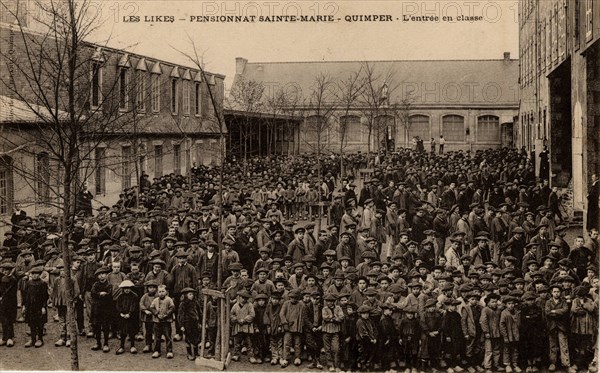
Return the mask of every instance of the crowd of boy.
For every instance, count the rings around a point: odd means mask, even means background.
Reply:
[[[507,149],[467,152],[425,153],[404,149],[370,159],[362,153],[345,157],[345,176],[341,176],[338,157],[324,158],[319,165],[309,156],[252,159],[245,165],[228,161],[223,170],[193,166],[192,177],[169,175],[149,181],[145,174],[140,181],[140,191],[126,190],[113,208],[101,207],[93,217],[85,211],[75,217],[65,240],[72,268],[66,268],[59,252],[62,236],[55,217],[42,215],[32,218],[18,209],[13,215],[0,255],[0,346],[15,346],[14,322],[27,322],[29,330],[24,347],[42,347],[49,316],[60,325],[60,337],[54,344],[58,347],[71,345],[67,317],[68,290],[72,285],[78,334],[96,339],[91,350],[109,352],[111,337],[119,341],[115,354],[138,353],[137,343],[154,358],[160,358],[164,341],[167,358],[173,358],[173,342],[184,341],[190,361],[198,357],[202,320],[206,320],[206,355],[214,354],[217,323],[216,297],[203,304],[202,289],[223,290],[232,303],[230,312],[232,359],[237,362],[245,353],[252,364],[293,365],[333,371],[478,371],[535,372],[541,369],[578,371],[597,370],[599,227],[594,227],[568,243],[557,190],[549,187],[548,180],[536,178],[533,165],[525,153]],[[354,181],[357,169],[368,166],[376,170],[368,180]],[[325,209],[316,203],[326,201]],[[73,283],[67,283],[68,270]]]

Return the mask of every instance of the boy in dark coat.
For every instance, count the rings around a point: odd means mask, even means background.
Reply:
[[[376,329],[370,317],[372,310],[371,306],[363,305],[358,308],[357,312],[360,316],[356,322],[356,337],[358,344],[359,356],[358,358],[359,368],[366,371],[371,369],[373,362],[373,357],[375,353],[375,349],[377,344],[377,338]]]
[[[10,262],[5,262],[0,265],[0,322],[2,327],[3,335],[0,341],[0,346],[6,345],[8,347],[14,347],[14,324],[16,320],[17,312],[17,296],[18,280],[16,274],[16,267],[14,263]]]
[[[398,357],[398,332],[392,316],[394,306],[389,303],[383,303],[380,307],[383,313],[379,321],[379,344],[381,360],[381,369],[387,371],[390,369],[392,360]]]
[[[421,317],[421,327],[422,333],[420,353],[420,357],[422,365],[421,369],[426,370],[437,366],[437,360],[440,355],[441,357],[441,329],[442,317],[440,313],[436,308],[436,299],[429,299],[425,304],[425,311]]]
[[[542,309],[536,303],[536,295],[532,292],[526,292],[522,297],[523,303],[520,308],[521,320],[520,330],[522,358],[527,363],[527,367],[526,371],[538,370],[542,354],[543,346],[540,342],[545,337],[545,328]]]
[[[419,340],[421,333],[419,321],[417,317],[417,306],[407,306],[404,310],[405,317],[400,320],[398,329],[399,329],[400,356],[404,357],[407,369],[416,370],[418,362]]]
[[[256,295],[254,299],[254,307],[255,315],[254,326],[255,330],[254,337],[255,353],[257,362],[260,364],[264,360],[266,360],[268,355],[270,354],[268,350],[269,343],[268,339],[267,326],[265,322],[266,303],[268,299],[267,294],[261,294]]]
[[[112,316],[114,312],[113,293],[112,285],[107,281],[107,276],[111,269],[107,267],[100,267],[95,272],[97,280],[91,287],[92,308],[90,319],[93,327],[96,344],[91,348],[94,352],[101,349],[106,353],[110,351],[108,344]],[[101,345],[101,332],[104,337],[102,348]]]
[[[463,370],[459,364],[461,352],[463,349],[463,335],[461,323],[461,316],[456,310],[456,306],[461,302],[454,299],[447,299],[444,303],[446,310],[442,318],[441,332],[444,344],[444,351],[447,358],[448,367],[453,370],[459,372]]]
[[[117,356],[125,352],[124,346],[126,338],[129,337],[131,345],[130,350],[131,354],[136,354],[137,350],[135,347],[135,338],[136,334],[139,329],[139,299],[137,294],[133,291],[134,283],[129,280],[124,280],[119,286],[119,288],[115,295],[115,304],[117,313],[119,317],[120,335],[120,347],[116,352]]]
[[[30,347],[34,345],[37,348],[43,346],[43,331],[44,325],[47,321],[47,304],[49,296],[47,283],[40,279],[40,275],[43,271],[43,267],[35,267],[30,270],[31,278],[25,284],[23,291],[23,298],[22,309],[26,320],[30,328],[31,340],[26,343],[24,347]]]
[[[179,324],[184,332],[187,352],[187,358],[190,360],[195,360],[196,356],[198,356],[198,345],[200,341],[200,331],[199,327],[202,313],[201,310],[200,305],[196,298],[196,290],[192,288],[184,288],[181,292],[182,299],[180,303],[177,317]]]
[[[282,294],[279,292],[272,293],[270,302],[266,307],[263,318],[269,337],[269,343],[271,354],[271,365],[276,365],[282,357],[283,339],[284,332],[282,326],[279,314],[281,310],[282,303]]]

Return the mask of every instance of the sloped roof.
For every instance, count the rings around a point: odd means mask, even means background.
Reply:
[[[390,88],[389,99],[390,104],[402,102],[407,92],[412,91],[411,102],[415,105],[477,105],[496,106],[518,105],[518,87],[519,65],[517,59],[491,59],[489,60],[406,60],[372,61],[367,62],[374,70],[376,75],[385,75],[390,73],[396,88]],[[298,91],[302,97],[308,96],[318,74],[328,74],[336,83],[349,78],[350,74],[360,70],[364,63],[360,61],[308,61],[306,62],[246,62],[242,73],[235,76],[232,87],[242,78],[261,82],[272,87],[286,87],[290,91]]]
[[[40,116],[48,120],[52,120],[51,114],[46,108],[39,105],[25,102],[11,97],[0,95],[0,123],[43,123],[45,122]],[[68,120],[68,113],[58,109],[58,116],[60,120]]]

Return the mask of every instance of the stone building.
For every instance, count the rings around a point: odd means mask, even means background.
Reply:
[[[222,109],[224,93],[224,75],[207,72],[203,74],[196,68],[122,50],[85,42],[79,57],[89,71],[78,79],[83,93],[82,112],[100,111],[117,113],[113,131],[102,134],[103,142],[89,148],[96,134],[87,127],[84,134],[85,144],[80,150],[87,154],[84,158],[90,164],[88,175],[83,175],[89,191],[94,194],[94,207],[114,204],[123,190],[137,185],[142,174],[147,174],[151,180],[171,173],[187,175],[193,164],[215,165],[220,163],[224,146],[219,125],[207,91],[210,86],[220,111]],[[32,114],[31,109],[39,106],[40,95],[27,91],[27,83],[20,70],[14,66],[15,62],[2,58],[0,62],[0,82],[12,82],[13,87],[0,83],[0,155],[0,217],[10,215],[16,203],[31,215],[43,212],[57,213],[56,209],[50,207],[60,194],[60,172],[57,163],[41,141],[28,137],[28,133],[43,133],[43,126],[38,115]],[[21,30],[12,23],[0,22],[0,49],[25,58]],[[39,37],[34,30],[25,29],[26,39]],[[33,181],[21,180],[27,171]],[[14,87],[25,87],[19,94],[15,93]],[[16,164],[22,169],[17,173]]]
[[[577,215],[587,210],[586,194],[593,174],[600,175],[600,62],[600,2],[591,0],[519,0],[520,72],[519,76],[520,106],[516,137],[518,146],[534,152],[538,173],[540,169],[540,154],[546,146],[549,153],[549,164],[550,183],[572,195],[572,207]]]
[[[346,151],[375,151],[381,145],[390,148],[409,145],[412,138],[419,135],[428,150],[431,137],[438,143],[440,135],[445,136],[445,150],[475,150],[514,145],[513,124],[518,112],[518,60],[511,59],[509,53],[505,53],[502,59],[478,60],[354,61],[332,62],[328,61],[308,62],[250,62],[243,58],[236,58],[236,74],[231,89],[244,80],[263,83],[266,95],[282,91],[295,98],[288,104],[287,113],[302,121],[289,121],[286,128],[275,127],[275,143],[284,143],[290,154],[316,151],[317,135],[324,151],[339,152],[340,146]],[[359,95],[348,108],[341,99],[344,83],[353,73],[358,73],[361,81],[365,82],[365,68],[372,72],[368,81],[375,91],[370,100],[367,94]],[[330,99],[319,108],[315,107],[315,82],[324,75],[332,87],[326,94]],[[325,130],[314,130],[320,128],[319,109],[328,113],[320,115],[327,123]],[[340,122],[345,125],[344,130],[340,131]]]

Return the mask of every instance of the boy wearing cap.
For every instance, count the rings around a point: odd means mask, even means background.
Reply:
[[[585,367],[590,361],[589,351],[591,350],[593,336],[597,329],[594,318],[597,311],[594,302],[589,295],[589,289],[585,286],[578,286],[574,291],[574,298],[571,305],[571,324],[572,340],[574,344],[573,348],[575,355],[573,358],[574,363],[573,367],[575,371],[579,367]]]
[[[456,311],[456,307],[460,304],[460,301],[450,298],[444,301],[445,311],[442,317],[441,332],[444,344],[444,352],[447,359],[449,373],[463,371],[463,368],[459,365],[461,353],[464,348],[464,342],[461,324],[461,315]]]
[[[469,372],[475,367],[479,367],[477,361],[481,350],[481,340],[482,336],[481,327],[479,322],[481,314],[481,307],[479,304],[480,297],[476,292],[472,291],[465,296],[467,303],[461,308],[461,325],[466,347],[465,352],[465,356],[469,365]]]
[[[141,298],[139,304],[141,315],[141,322],[143,322],[145,335],[144,337],[145,345],[142,351],[143,353],[147,353],[151,351],[153,344],[154,328],[153,317],[152,312],[150,308],[153,301],[157,297],[158,282],[154,280],[150,280],[145,283],[146,291]]]
[[[59,276],[55,281],[51,296],[52,303],[57,309],[60,325],[60,331],[61,329],[60,338],[54,343],[57,348],[65,345],[70,346],[71,342],[70,337],[67,333],[67,324],[66,320],[67,312],[67,284],[64,266],[62,261],[55,264],[59,272]],[[74,282],[74,294],[78,294],[79,291],[77,282]]]
[[[337,297],[331,293],[324,296],[325,306],[322,310],[322,318],[323,324],[322,326],[324,354],[330,371],[335,371],[339,366],[340,337],[341,325],[344,319],[344,314],[340,306],[335,304]]]
[[[265,314],[268,300],[270,294],[261,293],[254,295],[254,304],[253,304],[255,313],[254,326],[254,337],[255,355],[257,363],[261,364],[264,360],[266,361],[271,352],[268,352],[269,342],[267,330],[267,326],[265,323]]]
[[[377,342],[377,330],[370,317],[372,309],[368,305],[363,305],[358,308],[357,312],[360,316],[356,322],[356,336],[358,344],[358,349],[359,353],[358,360],[358,368],[364,370],[370,370],[372,366],[375,349]]]
[[[171,294],[174,294],[175,315],[178,315],[179,306],[181,301],[182,289],[187,288],[197,289],[198,285],[196,270],[191,264],[187,263],[188,255],[185,251],[180,251],[176,254],[177,264],[170,270],[170,277],[172,280],[172,285]],[[176,320],[174,341],[179,341],[182,339],[181,334],[181,325],[178,320]]]
[[[231,307],[231,314],[232,334],[234,341],[234,347],[232,355],[232,360],[239,361],[242,344],[248,349],[249,362],[253,364],[257,362],[254,356],[253,342],[251,337],[254,333],[254,323],[255,313],[253,305],[247,300],[250,298],[250,294],[245,290],[238,291],[238,301]]]
[[[116,352],[117,356],[125,352],[125,341],[128,336],[131,344],[130,351],[132,354],[136,354],[137,350],[135,347],[135,336],[139,329],[139,297],[133,290],[134,285],[132,281],[128,280],[124,280],[119,286],[119,288],[115,293],[115,307],[119,316],[120,336],[120,347]]]
[[[277,291],[272,293],[270,297],[270,301],[267,305],[264,314],[264,319],[263,321],[269,337],[269,346],[271,353],[271,365],[276,365],[282,357],[283,337],[284,332],[281,324],[280,313],[282,305],[282,293]]]
[[[0,321],[3,333],[2,338],[0,338],[0,346],[6,345],[8,347],[14,347],[14,324],[16,320],[17,310],[17,293],[18,281],[16,273],[16,265],[8,260],[0,264],[0,293],[2,296],[0,299]]]
[[[297,288],[289,292],[289,300],[284,302],[280,312],[280,318],[282,326],[285,331],[283,345],[283,359],[279,360],[282,367],[288,366],[288,359],[290,355],[290,349],[293,343],[294,353],[294,364],[298,366],[302,363],[300,358],[302,350],[302,332],[312,329],[309,319],[306,304],[300,301],[301,293]]]
[[[549,371],[555,371],[559,349],[562,366],[566,368],[570,367],[570,362],[568,338],[569,326],[569,314],[570,308],[568,303],[562,295],[562,289],[561,285],[555,283],[550,286],[551,298],[546,301],[545,306],[546,326],[549,343],[549,358],[550,362]]]
[[[154,337],[155,343],[154,352],[151,358],[158,358],[161,354],[162,337],[165,336],[166,347],[167,353],[166,357],[169,359],[173,358],[172,342],[172,334],[171,325],[173,318],[175,307],[173,300],[168,295],[167,287],[164,285],[158,285],[158,296],[151,302],[150,309],[153,315],[154,329],[155,332]]]
[[[501,342],[501,336],[499,326],[500,316],[500,312],[498,308],[498,304],[499,296],[494,293],[489,293],[485,299],[486,305],[483,309],[479,320],[484,338],[484,356],[483,365],[486,370],[492,370],[492,365],[499,368],[501,352],[500,350]]]
[[[403,308],[404,317],[400,320],[398,325],[399,341],[400,348],[398,356],[403,356],[405,360],[404,363],[407,369],[411,369],[412,373],[416,373],[416,368],[418,364],[419,345],[419,341],[421,334],[421,327],[419,321],[417,310],[417,307],[413,306],[408,306]]]
[[[200,331],[199,327],[201,320],[201,310],[200,305],[196,298],[196,291],[194,288],[186,287],[180,291],[182,299],[180,303],[177,318],[182,331],[185,333],[185,340],[188,360],[195,360],[198,353],[198,345],[200,342]]]
[[[517,301],[517,299],[509,295],[504,301],[505,309],[501,312],[499,326],[500,331],[503,341],[503,362],[506,372],[509,373],[513,372],[520,373],[521,369],[518,365],[518,347],[520,339],[520,314],[515,308]]]
[[[527,371],[537,372],[539,364],[541,360],[543,345],[542,341],[546,335],[542,308],[536,302],[536,293],[529,291],[522,296],[523,303],[520,308],[521,325],[520,332],[522,358],[527,364]]]
[[[109,333],[114,312],[113,295],[113,286],[107,281],[107,276],[110,271],[109,267],[101,267],[96,270],[97,281],[92,286],[91,291],[92,303],[91,322],[93,326],[96,343],[92,348],[93,352],[99,350],[101,347],[100,341],[101,333],[104,333],[104,343],[102,346],[102,351],[107,352],[110,350],[108,345]]]

